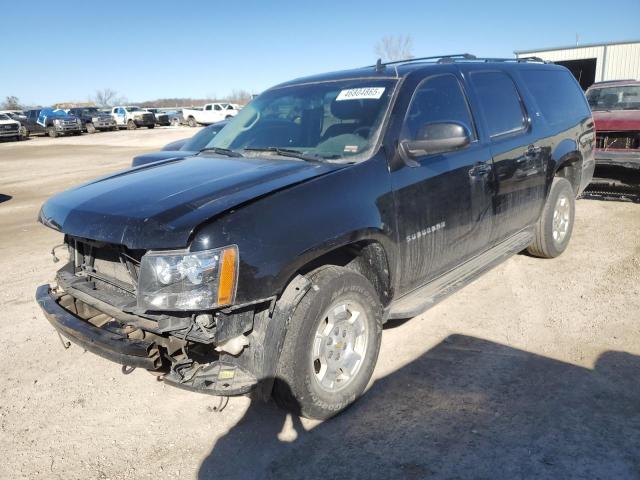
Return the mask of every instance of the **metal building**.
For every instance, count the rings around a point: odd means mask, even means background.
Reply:
[[[588,88],[592,83],[596,82],[625,79],[631,79],[640,80],[640,41],[626,41],[624,42],[616,42],[540,49],[534,50],[522,50],[514,52],[517,58],[531,56],[535,56],[567,67],[579,81],[583,89]]]

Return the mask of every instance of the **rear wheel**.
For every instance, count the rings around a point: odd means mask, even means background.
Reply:
[[[127,129],[130,130],[134,130],[138,127],[137,126],[133,120],[129,120],[127,123]]]
[[[197,127],[197,123],[194,117],[189,117],[188,121],[188,125],[191,127]]]
[[[58,136],[57,132],[53,126],[49,126],[51,127],[47,127],[47,135],[51,138],[55,138]]]
[[[155,128],[155,125],[148,125],[148,129],[152,129]]]
[[[572,233],[575,215],[575,194],[570,182],[566,179],[561,177],[557,177],[553,180],[544,209],[535,227],[535,235],[533,241],[527,250],[532,255],[543,258],[553,258],[562,254],[567,247]]]
[[[370,282],[360,274],[342,267],[325,266],[308,275],[313,285],[296,307],[290,321],[278,365],[273,397],[280,406],[296,414],[311,418],[326,419],[340,412],[356,400],[364,391],[372,375],[379,354],[382,326],[382,307],[376,292]]]

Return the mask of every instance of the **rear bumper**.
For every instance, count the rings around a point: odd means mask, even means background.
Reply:
[[[596,165],[601,166],[617,166],[627,168],[640,169],[640,151],[636,150],[635,151],[631,150],[628,151],[624,150],[615,151],[611,150],[596,150]]]
[[[58,304],[48,285],[41,285],[36,292],[36,299],[46,317],[58,332],[84,349],[109,360],[127,366],[143,368],[150,370],[158,369],[161,365],[161,360],[154,344],[139,340],[133,340],[126,337],[95,326],[75,315]]]

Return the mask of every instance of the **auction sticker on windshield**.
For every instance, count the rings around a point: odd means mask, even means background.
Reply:
[[[336,101],[352,100],[367,99],[380,99],[383,93],[384,93],[385,87],[368,87],[366,88],[357,88],[341,90],[336,98]]]

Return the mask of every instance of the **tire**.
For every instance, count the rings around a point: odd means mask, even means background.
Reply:
[[[229,120],[230,119],[234,117],[231,115],[227,115],[225,118],[225,120]]]
[[[127,125],[127,129],[129,130],[133,130],[137,129],[137,126],[133,120],[128,120]]]
[[[170,125],[176,127],[180,125],[180,122],[178,118],[172,118],[170,122]]]
[[[92,134],[96,133],[97,130],[96,129],[92,122],[88,122],[85,126],[87,131],[87,133]]]
[[[376,291],[368,280],[357,272],[338,266],[324,266],[307,275],[313,286],[295,308],[289,323],[279,361],[272,395],[279,406],[297,415],[318,419],[330,418],[349,406],[363,393],[372,375],[379,354],[382,329],[382,307]],[[347,369],[351,369],[350,376],[344,373]]]
[[[119,130],[118,126],[113,126],[112,128],[111,126],[111,131],[117,131]]]
[[[25,128],[22,136],[26,139],[27,138],[29,138],[31,132],[26,128]]]
[[[47,131],[46,129],[47,135],[51,138],[55,138],[58,136],[57,132],[53,126],[47,127]]]
[[[188,125],[191,127],[197,127],[198,125],[194,117],[189,117],[188,121]]]
[[[148,129],[152,129],[155,128],[155,125],[150,125],[149,124]]]
[[[569,244],[575,219],[575,193],[570,182],[566,179],[561,177],[554,177],[549,194],[541,215],[535,226],[534,238],[527,250],[531,255],[542,258],[554,258],[562,254]]]

